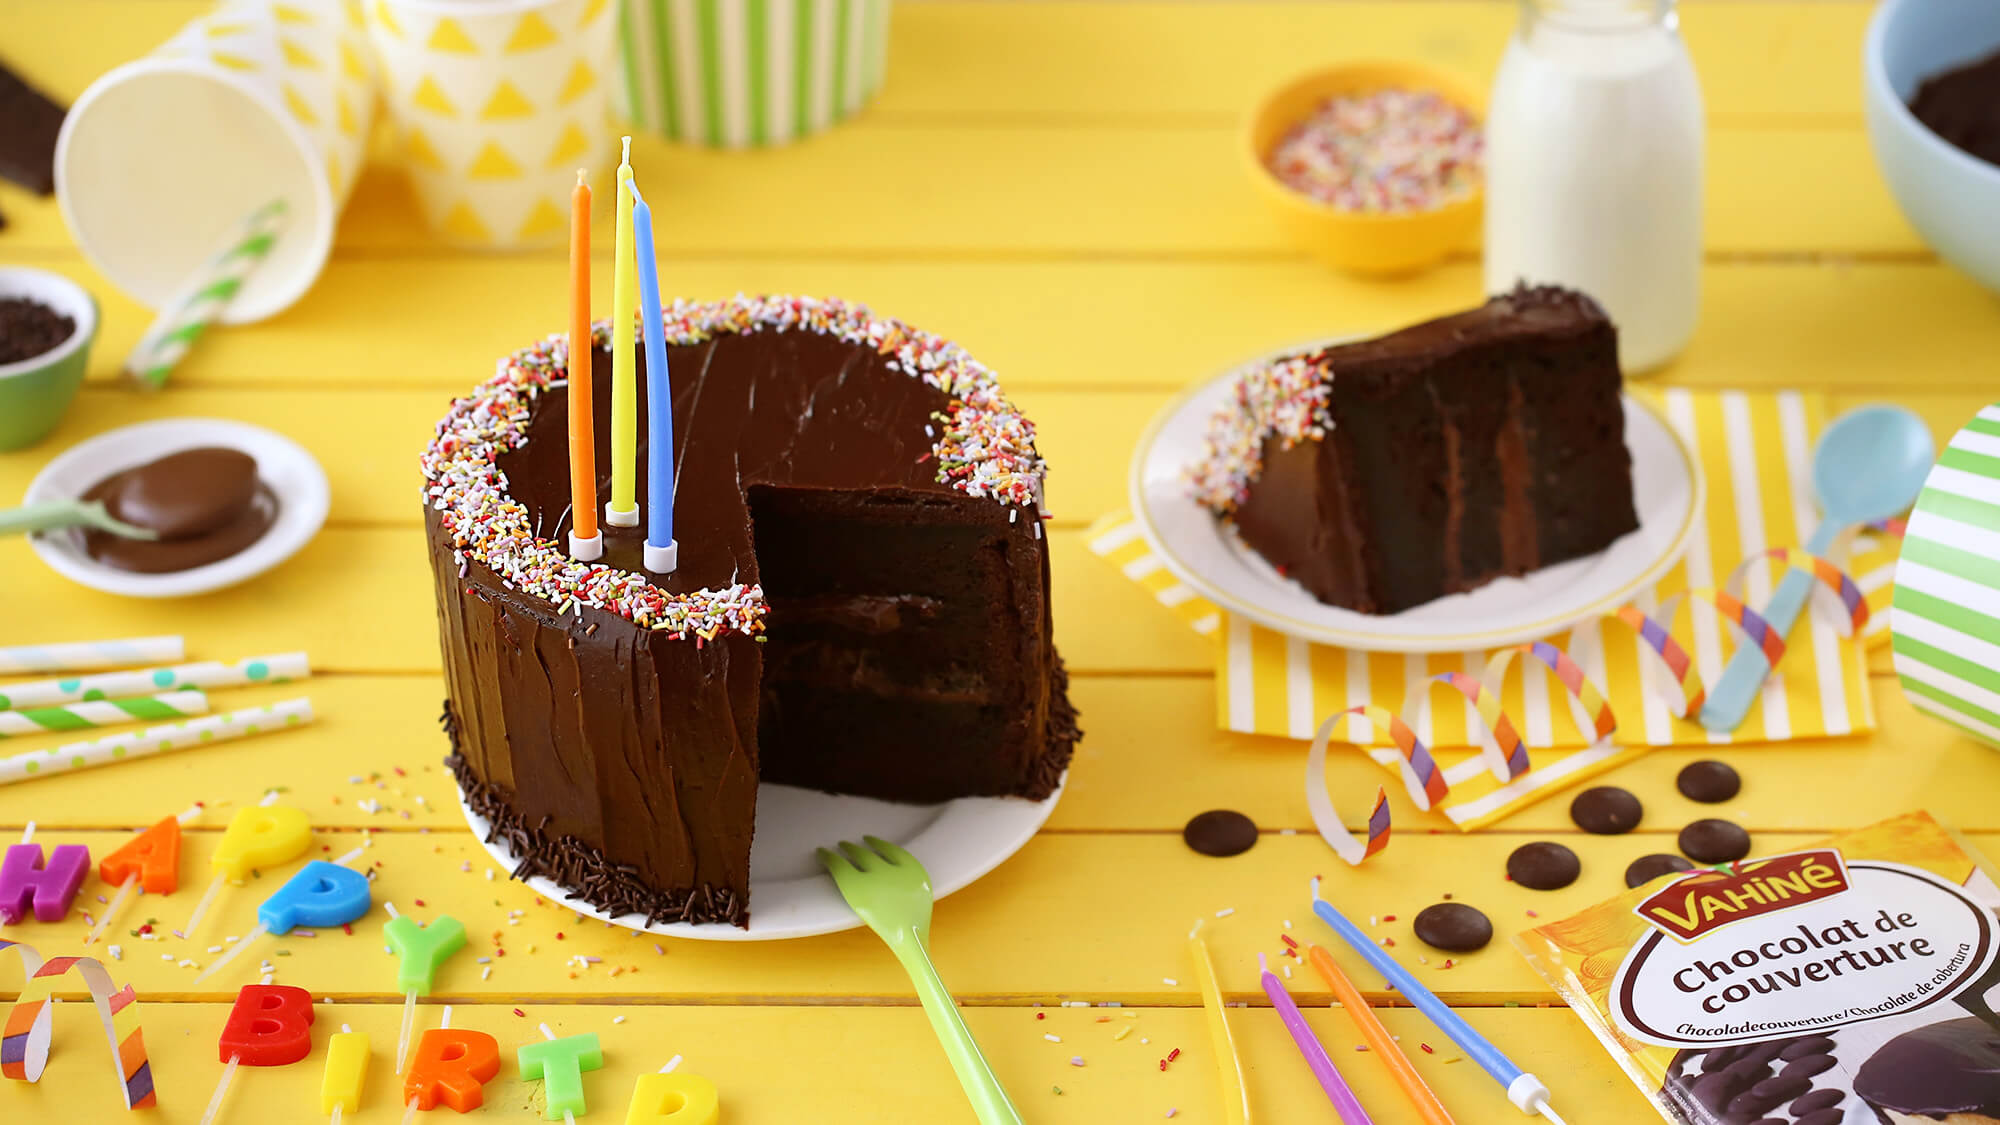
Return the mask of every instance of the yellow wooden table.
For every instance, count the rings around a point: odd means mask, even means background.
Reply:
[[[1280,341],[1391,326],[1478,300],[1474,255],[1404,282],[1349,281],[1305,262],[1268,225],[1236,159],[1234,125],[1254,93],[1292,71],[1339,56],[1419,56],[1487,81],[1515,15],[1501,2],[900,3],[888,87],[862,120],[798,148],[734,156],[636,144],[658,210],[667,288],[693,297],[762,290],[843,294],[958,339],[996,368],[1039,427],[1053,474],[1056,624],[1088,735],[1051,826],[1016,858],[936,910],[936,959],[1029,1122],[1221,1121],[1217,1085],[1182,936],[1204,916],[1237,1017],[1258,1122],[1332,1120],[1255,983],[1255,950],[1274,950],[1285,921],[1314,937],[1301,892],[1307,875],[1335,871],[1343,900],[1409,949],[1408,918],[1446,892],[1481,905],[1505,932],[1614,892],[1623,867],[1697,814],[1670,783],[1690,752],[1658,752],[1615,776],[1649,802],[1645,827],[1624,838],[1578,837],[1557,800],[1467,837],[1395,797],[1398,838],[1385,856],[1350,875],[1309,832],[1297,745],[1216,732],[1209,648],[1083,549],[1081,528],[1121,500],[1126,459],[1143,422],[1179,386]],[[456,1024],[494,1031],[508,1055],[538,1024],[603,1035],[608,1067],[586,1078],[594,1120],[621,1120],[634,1078],[673,1057],[717,1082],[734,1125],[970,1120],[905,979],[866,931],[777,945],[661,944],[578,919],[495,875],[459,818],[435,720],[442,688],[419,524],[417,453],[447,401],[490,373],[494,358],[563,322],[561,254],[453,255],[423,232],[402,183],[379,167],[363,177],[325,274],[308,297],[276,321],[211,336],[159,398],[120,390],[115,368],[149,318],[81,262],[53,205],[0,185],[0,258],[77,276],[105,301],[91,383],[57,435],[35,450],[0,457],[0,502],[11,502],[46,458],[80,438],[133,420],[174,415],[230,416],[282,429],[316,452],[335,484],[329,526],[299,558],[258,582],[198,600],[152,604],[92,594],[48,573],[18,540],[0,543],[0,643],[182,631],[202,658],[306,647],[324,674],[306,687],[325,719],[311,730],[0,790],[0,839],[38,818],[41,840],[110,848],[130,829],[202,799],[214,810],[191,835],[188,870],[200,870],[228,811],[280,786],[336,852],[372,838],[378,897],[458,915],[474,939],[438,982]],[[1858,56],[1866,3],[1691,3],[1683,18],[1711,115],[1703,321],[1691,349],[1660,379],[1684,385],[1829,388],[1835,409],[1886,396],[1917,407],[1944,437],[1986,400],[2000,325],[1995,299],[1937,262],[1900,218],[1872,166],[1861,126]],[[2000,845],[1999,759],[1911,710],[1878,661],[1875,736],[1729,752],[1747,779],[1739,808],[1765,851],[1919,806]],[[1572,1123],[1636,1123],[1649,1112],[1604,1054],[1503,941],[1430,978],[1476,1024],[1549,1082]],[[114,933],[144,1002],[164,1122],[195,1122],[219,1071],[215,1043],[231,988],[190,982],[212,943],[251,926],[257,893],[226,898],[201,943],[139,941],[125,932],[149,915],[178,925],[194,896],[144,901]],[[155,44],[203,8],[194,0],[0,0],[0,53],[61,97]],[[365,1123],[399,1119],[387,1063],[398,1015],[389,962],[373,935],[268,941],[232,981],[268,957],[278,979],[323,995],[322,1032],[350,1022],[378,1044]],[[54,1063],[38,1087],[0,1081],[0,1120],[118,1120],[102,1046],[82,1006],[62,1007]],[[1467,1125],[1514,1119],[1491,1084],[1413,1011],[1386,1015],[1434,1087]],[[1408,1121],[1408,1110],[1327,995],[1300,973],[1301,1000],[1379,1122]],[[321,1061],[241,1075],[223,1121],[310,1121]],[[1586,877],[1566,891],[1539,895],[1502,882],[1503,856],[1529,836],[1565,839],[1583,855]],[[1195,857],[1177,838],[1188,815],[1219,804],[1245,810],[1268,832],[1248,855],[1226,862]],[[489,1119],[532,1120],[541,1102],[510,1065],[489,1089]],[[5,931],[58,952],[82,934],[75,922]],[[1336,783],[1372,789],[1380,777],[1358,755],[1336,756]]]

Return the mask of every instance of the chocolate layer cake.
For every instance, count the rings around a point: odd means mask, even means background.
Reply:
[[[1231,401],[1210,421],[1208,453],[1190,472],[1195,498],[1240,529],[1242,540],[1324,603],[1385,615],[1601,550],[1638,526],[1623,425],[1615,329],[1595,301],[1571,290],[1523,287],[1472,310],[1414,326],[1383,337],[1283,358],[1239,375]]]
[[[1041,531],[1044,469],[1031,426],[1002,396],[990,372],[953,344],[833,299],[741,298],[713,304],[677,304],[665,314],[676,434],[678,570],[665,576],[643,570],[643,530],[604,527],[605,557],[589,565],[568,559],[566,342],[556,336],[504,360],[496,377],[453,406],[423,458],[430,556],[436,581],[454,770],[470,802],[524,858],[516,874],[549,876],[598,909],[656,920],[747,924],[749,855],[760,780],[915,803],[978,795],[1046,798],[1064,774],[1077,733],[1050,627],[1047,541]],[[593,359],[596,433],[610,432],[609,328],[598,325]],[[609,441],[598,441],[598,496],[609,497]],[[640,353],[639,416],[648,411]]]

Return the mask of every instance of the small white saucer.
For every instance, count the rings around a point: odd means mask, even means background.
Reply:
[[[189,596],[233,586],[278,565],[300,550],[323,527],[329,508],[329,485],[321,466],[311,454],[293,440],[258,426],[224,419],[182,418],[141,423],[109,431],[71,447],[49,463],[30,483],[22,502],[28,504],[75,498],[112,474],[190,448],[213,446],[236,448],[256,458],[259,477],[276,493],[280,509],[275,522],[260,540],[233,556],[189,570],[159,574],[134,573],[102,565],[83,552],[80,533],[69,529],[30,535],[30,546],[50,568],[80,584],[118,595],[159,598]]]

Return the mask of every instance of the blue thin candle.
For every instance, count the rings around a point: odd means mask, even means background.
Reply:
[[[647,471],[648,475],[646,565],[651,571],[672,572],[677,564],[677,547],[673,525],[674,479],[674,442],[671,383],[666,349],[650,208],[634,185],[631,189],[634,202],[633,224],[640,293],[640,310],[646,359],[648,446]]]

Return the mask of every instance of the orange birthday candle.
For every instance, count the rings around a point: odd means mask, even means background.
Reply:
[[[593,347],[590,318],[590,190],[581,169],[572,196],[572,232],[570,256],[570,295],[571,299],[568,364],[569,445],[572,493],[572,557],[591,562],[602,554],[597,521],[592,380]]]

